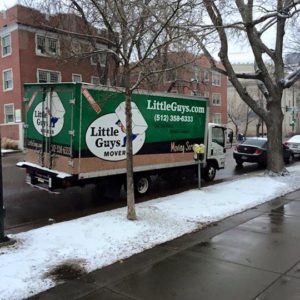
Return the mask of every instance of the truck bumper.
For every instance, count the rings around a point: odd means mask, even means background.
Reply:
[[[69,186],[71,186],[73,181],[75,180],[77,176],[73,176],[70,174],[56,171],[43,167],[39,166],[39,165],[27,162],[19,162],[16,166],[26,169],[26,183],[35,187],[49,191],[51,191]]]

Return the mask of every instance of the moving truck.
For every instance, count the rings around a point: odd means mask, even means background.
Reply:
[[[109,87],[102,87],[81,83],[46,83],[44,84],[25,84],[24,110],[25,161],[19,162],[18,166],[26,169],[28,183],[51,191],[61,188],[90,183],[105,186],[108,180],[126,181],[126,147],[125,96],[121,89]],[[213,180],[218,169],[224,168],[225,156],[226,128],[220,125],[208,123],[208,99],[167,93],[151,93],[137,90],[132,96],[132,133],[134,176],[136,192],[142,194],[148,192],[153,175],[161,175],[171,180],[183,172],[197,172],[197,163],[194,159],[193,144],[204,144],[206,148],[202,163],[202,176],[209,181]]]

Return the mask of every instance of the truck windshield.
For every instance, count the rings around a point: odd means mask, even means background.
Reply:
[[[225,146],[224,129],[221,127],[213,127],[212,130],[212,142],[214,142],[223,147]]]

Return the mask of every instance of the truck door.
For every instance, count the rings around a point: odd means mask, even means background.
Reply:
[[[219,168],[224,168],[225,156],[225,151],[226,153],[225,146],[226,141],[225,136],[225,128],[221,126],[213,125],[214,126],[209,126],[209,133],[208,144],[207,155],[207,159],[214,159],[218,160]]]
[[[73,107],[68,108],[73,103],[69,100],[74,98],[72,89],[62,90],[59,86],[51,85],[47,85],[35,89],[33,88],[29,89],[26,99],[26,121],[25,140],[27,148],[35,150],[39,165],[50,169],[54,168],[55,161],[55,157],[60,154],[66,156],[72,156],[72,142],[73,136],[72,119]]]

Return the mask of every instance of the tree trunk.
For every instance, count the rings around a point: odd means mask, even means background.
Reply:
[[[267,172],[271,175],[284,175],[287,171],[284,164],[283,157],[282,134],[282,130],[283,114],[280,105],[273,105],[270,109],[270,113],[271,117],[266,120],[268,143],[268,157]]]
[[[133,161],[132,138],[132,116],[131,101],[131,97],[132,93],[129,88],[126,88],[126,137],[127,135],[126,142],[127,167],[127,219],[131,220],[135,220],[137,219],[136,215],[135,206],[134,187],[133,172]]]

